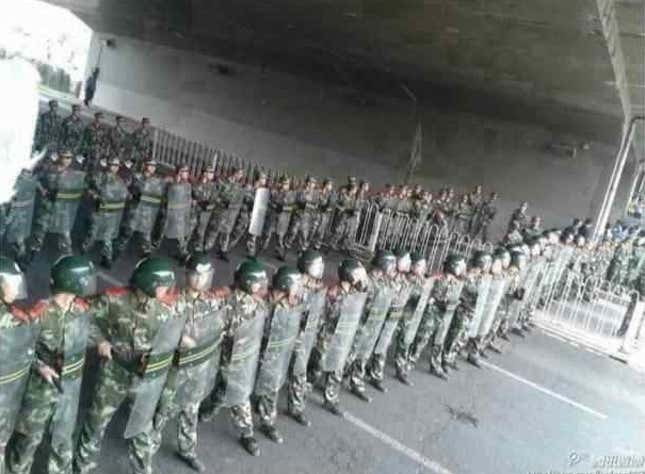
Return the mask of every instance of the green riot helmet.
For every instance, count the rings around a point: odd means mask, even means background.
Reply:
[[[502,269],[506,269],[510,266],[511,262],[511,255],[509,251],[504,247],[498,247],[495,251],[494,255],[495,257],[500,259],[502,263]]]
[[[150,297],[155,297],[157,288],[164,287],[169,288],[173,286],[175,282],[175,274],[172,263],[169,259],[162,257],[148,257],[139,261],[135,268],[130,281],[132,287],[139,290]]]
[[[387,250],[379,250],[375,255],[372,260],[372,266],[379,269],[385,273],[386,275],[391,276],[395,273],[397,260],[394,254]]]
[[[463,256],[456,254],[450,254],[446,259],[444,266],[444,274],[450,274],[456,277],[462,276],[465,272],[467,268],[466,260]]]
[[[0,299],[9,304],[16,300],[27,298],[26,283],[25,278],[23,273],[16,262],[4,256],[0,256]]]
[[[399,250],[396,255],[397,261],[397,271],[400,273],[406,273],[410,272],[412,260],[411,259],[410,252],[406,250]]]
[[[240,263],[236,270],[234,277],[235,283],[238,288],[247,293],[252,295],[260,293],[267,286],[268,278],[265,268],[255,258],[250,258]]]
[[[197,291],[206,291],[211,288],[214,276],[215,270],[213,263],[206,253],[195,253],[190,258],[186,266],[187,274],[187,282],[189,287]]]
[[[367,285],[367,274],[365,269],[361,262],[354,258],[347,258],[341,262],[338,268],[338,276],[341,282],[346,282],[350,284],[359,291],[363,291]]]
[[[519,269],[519,270],[523,270],[527,265],[528,257],[524,252],[516,250],[512,250],[511,253],[511,265]]]
[[[298,268],[303,274],[306,274],[310,277],[319,280],[323,278],[324,272],[324,260],[322,255],[320,252],[313,250],[304,250],[298,258],[297,264]]]
[[[272,289],[284,292],[291,296],[296,296],[301,293],[302,285],[302,275],[296,268],[288,266],[281,266],[274,275],[272,281]]]
[[[489,272],[492,264],[492,256],[487,252],[480,250],[475,252],[471,259],[470,266],[473,268],[479,268],[482,272],[487,273]]]
[[[56,261],[52,267],[50,275],[50,284],[52,293],[69,293],[83,297],[90,296],[96,293],[97,287],[97,274],[93,263],[87,257],[70,255],[61,257]]]
[[[411,271],[414,275],[419,276],[425,276],[427,269],[427,260],[421,253],[413,252],[411,255]]]

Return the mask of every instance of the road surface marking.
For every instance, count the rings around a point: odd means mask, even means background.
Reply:
[[[126,286],[121,282],[117,279],[102,271],[98,271],[97,274],[100,278],[104,280],[110,284],[116,286]]]
[[[597,411],[573,400],[565,396],[552,391],[547,388],[540,385],[515,374],[493,364],[484,361],[480,361],[481,364],[489,368],[507,376],[517,381],[525,384],[545,394],[572,406],[580,410],[604,420],[608,418],[608,415]]]
[[[424,456],[418,452],[404,445],[392,437],[366,422],[362,419],[357,417],[344,410],[344,419],[356,427],[382,442],[435,474],[455,474],[437,462],[430,459]],[[316,398],[319,403],[324,403],[323,397],[318,394],[313,394],[312,398]]]

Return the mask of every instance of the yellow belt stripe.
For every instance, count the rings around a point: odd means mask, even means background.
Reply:
[[[59,193],[56,195],[56,199],[69,200],[74,200],[79,199],[82,197],[82,193]]]
[[[20,379],[21,378],[26,375],[30,368],[30,364],[12,373],[1,377],[0,378],[0,385],[2,385],[10,383]]]
[[[161,198],[151,196],[143,195],[142,195],[140,199],[145,202],[160,204],[161,202]]]
[[[68,375],[79,370],[83,367],[85,362],[85,358],[83,356],[83,358],[76,362],[63,367],[61,372],[63,376]]]
[[[214,352],[219,344],[220,343],[213,343],[212,345],[201,351],[197,353],[193,354],[189,356],[183,357],[180,356],[179,364],[182,365],[192,362]]]
[[[172,361],[173,355],[170,355],[156,363],[148,365],[146,368],[146,373],[152,372],[156,371],[161,370],[170,365],[171,361]]]

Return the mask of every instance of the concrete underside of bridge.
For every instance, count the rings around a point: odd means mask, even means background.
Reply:
[[[158,126],[261,163],[301,174],[330,175],[340,179],[350,172],[380,184],[403,179],[417,119],[424,125],[423,160],[413,180],[432,187],[451,185],[463,189],[480,183],[502,194],[501,215],[525,198],[550,226],[566,223],[572,216],[596,216],[608,182],[625,118],[642,112],[645,104],[645,0],[318,0],[307,2],[292,0],[253,1],[247,0],[49,0],[72,10],[96,32],[88,67],[102,66],[95,104],[131,116],[150,116]],[[621,215],[638,161],[645,157],[643,128],[638,130],[612,217]],[[113,47],[101,47],[101,39],[114,38]],[[506,223],[498,222],[498,233]]]

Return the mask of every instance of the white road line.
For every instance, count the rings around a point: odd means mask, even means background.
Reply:
[[[418,452],[404,445],[392,437],[371,425],[362,419],[357,417],[346,411],[344,413],[344,419],[358,428],[409,458],[430,471],[435,474],[455,474],[437,462],[430,459],[424,456]],[[323,403],[324,399],[320,394],[312,394],[312,398],[315,398],[319,403]]]
[[[547,388],[526,379],[493,364],[484,361],[480,361],[481,364],[491,369],[507,376],[517,381],[525,384],[545,394],[581,410],[603,420],[608,418],[608,415],[597,411],[573,400],[565,396],[552,391]]]
[[[124,286],[124,283],[120,281],[106,273],[98,270],[97,274],[100,278],[104,280],[110,284],[116,286]]]

